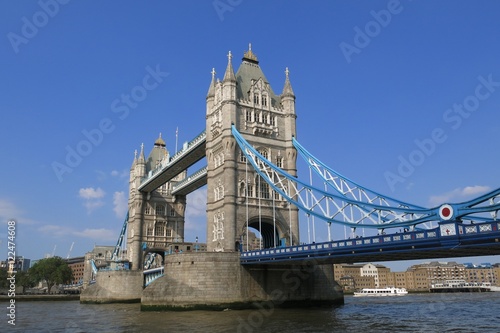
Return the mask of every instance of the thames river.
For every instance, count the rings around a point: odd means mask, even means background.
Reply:
[[[355,297],[347,295],[345,299],[345,305],[333,308],[299,309],[275,309],[269,306],[256,310],[230,310],[218,312],[202,311],[172,312],[141,312],[139,304],[113,304],[97,305],[81,304],[77,301],[58,301],[16,302],[16,326],[7,323],[8,317],[3,314],[0,332],[66,332],[70,333],[85,332],[205,332],[209,333],[216,332],[358,332],[368,333],[377,332],[500,332],[500,292],[486,293],[413,294],[397,297]],[[2,308],[9,304],[2,302]]]

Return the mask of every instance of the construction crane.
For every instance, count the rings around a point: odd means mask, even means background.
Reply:
[[[74,245],[74,243],[73,241],[68,252],[66,259],[69,259],[71,253]]]

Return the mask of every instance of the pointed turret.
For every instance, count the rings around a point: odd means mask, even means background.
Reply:
[[[129,181],[132,182],[134,180],[135,176],[135,170],[137,163],[137,150],[135,150],[134,153],[134,157],[133,162],[130,169],[130,176]]]
[[[141,144],[141,149],[138,160],[138,164],[144,164],[145,162],[144,147],[144,143]]]
[[[222,96],[223,100],[228,101],[232,101],[236,100],[236,77],[232,65],[232,55],[230,50],[228,56],[228,63],[224,77],[222,83]]]
[[[282,98],[286,96],[287,97],[293,97],[295,100],[295,96],[289,79],[289,73],[288,66],[285,70],[286,78],[285,77],[285,82],[282,94]]]
[[[140,179],[140,177],[144,177],[146,174],[146,164],[144,152],[144,144],[141,144],[141,150],[139,154],[139,157],[136,162],[136,174]]]
[[[285,136],[287,140],[291,140],[292,136],[296,136],[296,125],[295,118],[296,120],[295,101],[295,96],[290,82],[289,75],[289,71],[287,67],[285,70],[285,82],[284,86],[283,91],[280,97],[283,110],[283,112],[289,116],[285,118],[285,123],[284,121],[285,129]],[[287,148],[287,153],[292,153],[295,149],[290,147],[291,148]]]
[[[232,56],[231,51],[229,51],[228,56],[228,64],[224,75],[223,82],[230,81],[236,82],[236,79],[234,71],[232,65]]]
[[[215,86],[216,82],[215,75],[216,75],[215,68],[212,68],[211,75],[212,73],[212,77],[211,81],[207,95],[206,99],[213,98],[215,95]]]

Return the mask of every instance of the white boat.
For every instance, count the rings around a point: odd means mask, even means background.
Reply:
[[[403,296],[408,294],[407,290],[405,288],[387,287],[385,288],[364,288],[360,291],[354,292],[354,296]]]
[[[467,282],[464,280],[446,280],[441,283],[436,283],[431,285],[430,292],[438,293],[439,292],[480,292],[499,291],[499,287],[493,286],[488,282]]]

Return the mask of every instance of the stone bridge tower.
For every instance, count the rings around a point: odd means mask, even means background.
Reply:
[[[257,57],[252,51],[250,45],[248,51],[244,53],[240,66],[236,73],[233,71],[231,51],[228,55],[228,63],[222,82],[215,78],[215,70],[212,71],[212,78],[206,99],[206,152],[208,169],[207,180],[207,251],[236,251],[242,244],[246,250],[247,225],[259,231],[262,236],[262,245],[259,240],[254,246],[266,248],[282,245],[298,244],[298,208],[290,205],[262,180],[247,162],[230,131],[232,125],[264,156],[276,165],[292,175],[296,175],[296,151],[292,143],[292,137],[296,136],[295,96],[290,83],[288,68],[285,72],[285,82],[281,95],[276,95],[260,67]]]
[[[167,182],[150,193],[143,193],[138,190],[142,178],[155,169],[161,162],[169,159],[169,154],[165,143],[160,134],[147,158],[145,158],[143,144],[138,157],[137,152],[130,170],[129,191],[129,217],[127,231],[127,258],[132,264],[132,269],[143,269],[144,256],[149,252],[154,252],[162,255],[170,250],[171,245],[184,242],[184,220],[186,201],[186,195],[180,195],[172,196],[171,191],[171,182]],[[175,182],[186,177],[186,171],[183,171],[171,181]]]

